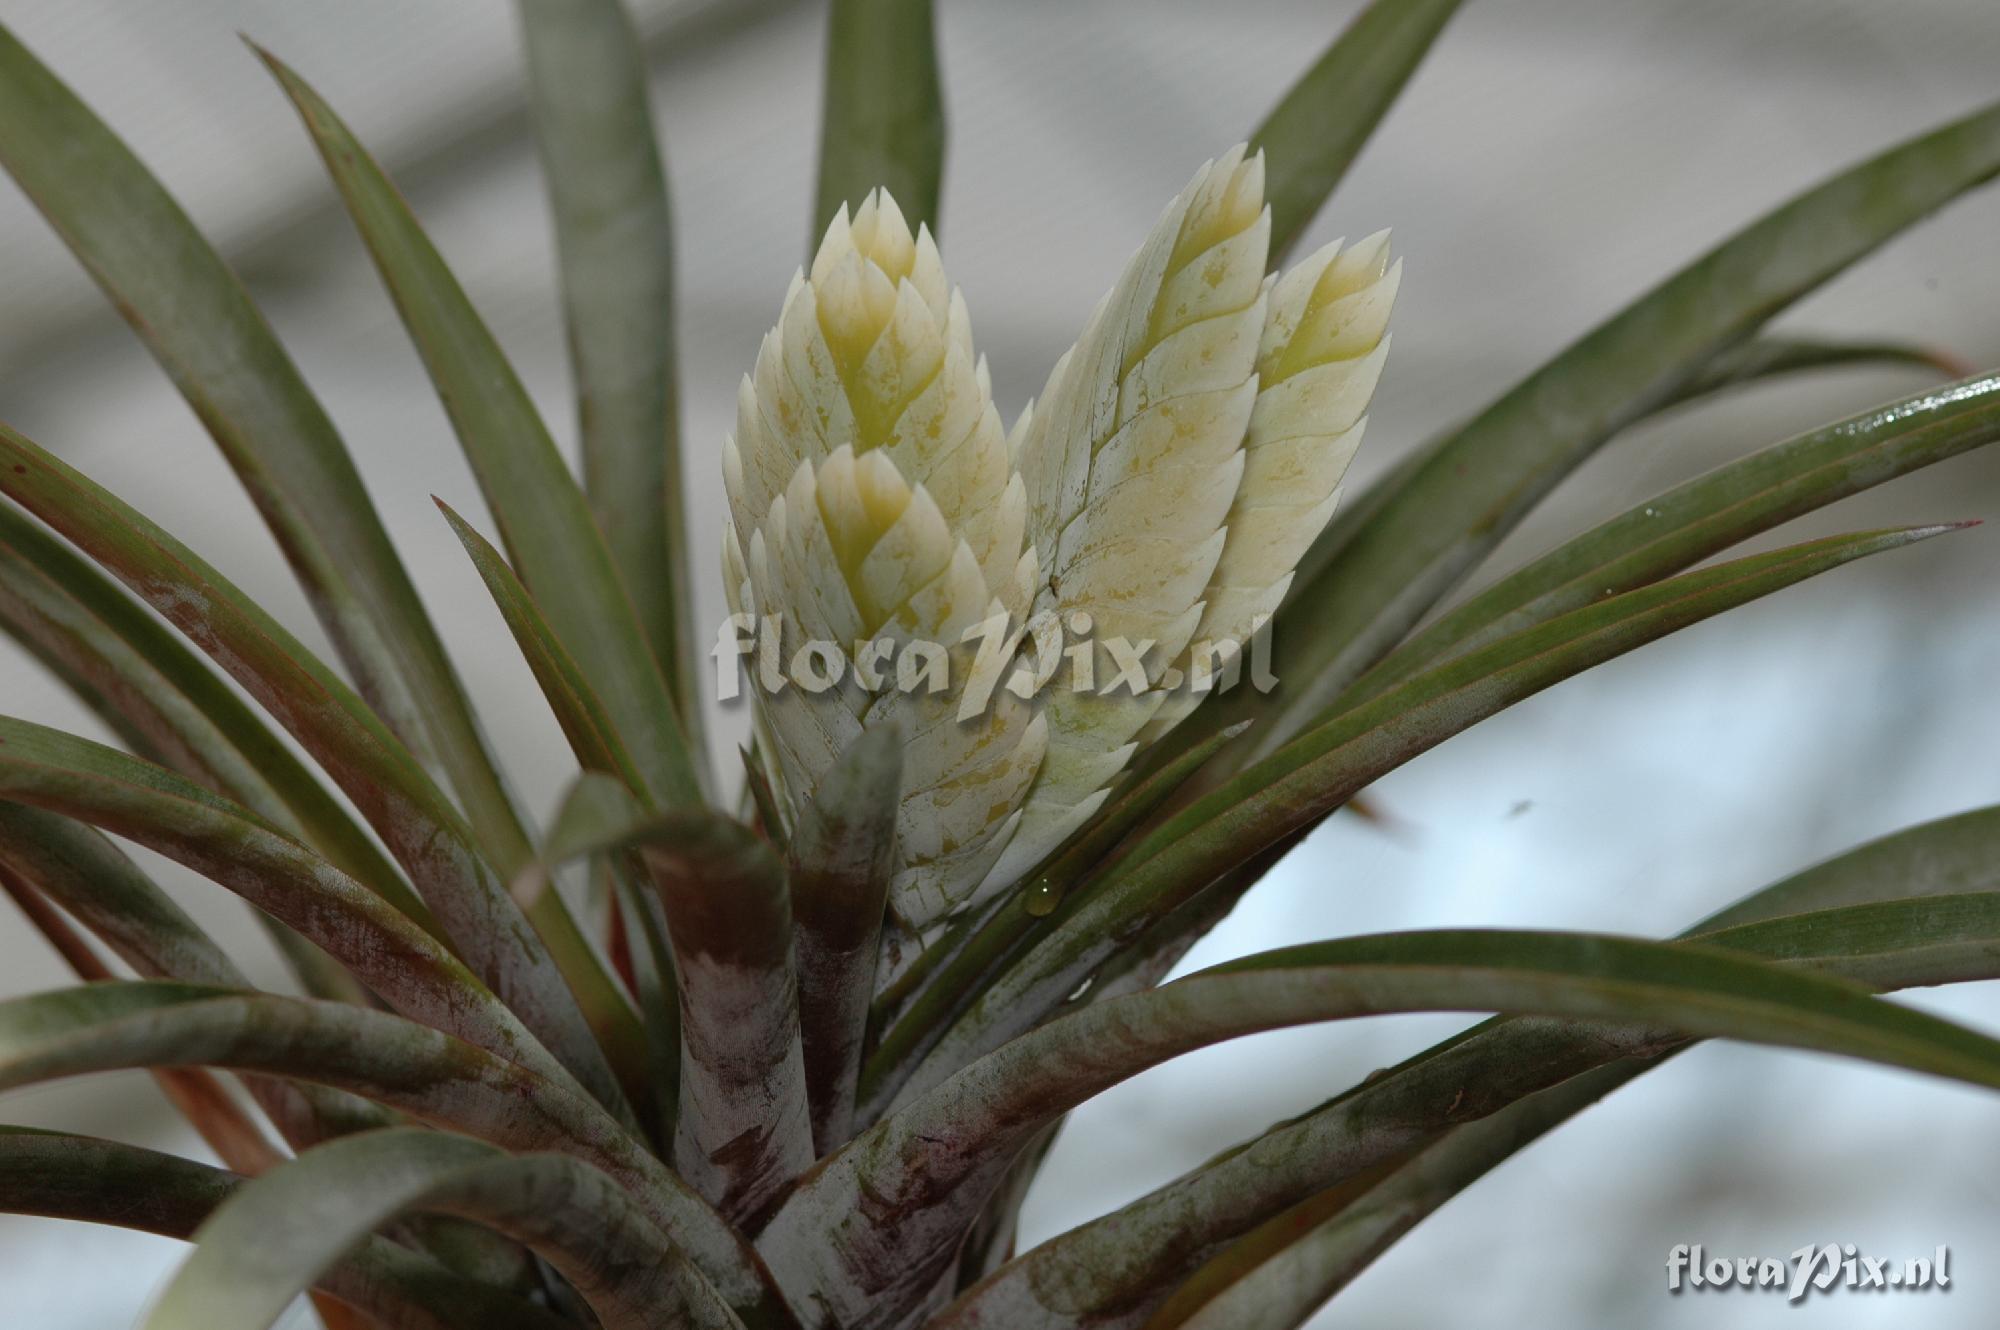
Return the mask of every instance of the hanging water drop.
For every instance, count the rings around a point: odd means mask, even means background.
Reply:
[[[1038,879],[1024,894],[1023,905],[1028,914],[1038,918],[1045,917],[1053,912],[1060,900],[1061,894],[1050,879]]]

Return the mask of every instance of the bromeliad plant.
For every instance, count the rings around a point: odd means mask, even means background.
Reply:
[[[823,642],[813,688],[756,667],[744,817],[719,805],[700,724],[705,634],[691,618],[675,410],[668,212],[639,49],[617,0],[521,0],[534,106],[556,216],[585,468],[579,484],[475,310],[374,161],[304,81],[273,59],[441,394],[502,542],[446,511],[567,735],[580,773],[542,836],[511,804],[463,690],[328,418],[229,270],[112,132],[0,30],[0,158],[170,373],[255,499],[340,654],[337,672],[171,535],[17,432],[0,429],[0,624],[95,710],[122,748],[0,719],[0,885],[88,984],[0,1003],[0,1088],[112,1068],[148,1068],[226,1168],[69,1134],[0,1129],[0,1207],[192,1237],[196,1250],[147,1316],[153,1330],[269,1326],[303,1290],[332,1327],[1295,1327],[1426,1214],[1527,1142],[1696,1038],[1725,1037],[1838,1052],[2000,1087],[2000,1042],[1876,996],[1895,987],[1995,977],[1999,809],[1912,829],[1767,888],[1669,942],[1555,932],[1435,931],[1309,942],[1163,982],[1184,951],[1314,826],[1397,765],[1530,693],[1724,609],[1949,527],[1860,532],[1709,565],[1706,560],[1792,517],[2000,436],[2000,376],[1969,377],[1762,450],[1607,520],[1417,627],[1531,507],[1598,446],[1648,415],[1750,379],[1852,361],[1936,362],[1915,349],[1766,337],[1772,316],[1924,215],[2000,172],[2000,108],[1984,110],[1853,168],[1730,237],[1333,512],[1383,355],[1398,271],[1381,236],[1286,265],[1289,252],[1456,7],[1452,0],[1374,0],[1240,148],[1201,169],[1140,247],[1033,407],[1006,431],[935,241],[944,124],[929,7],[920,0],[837,0],[831,9],[818,246],[744,383],[724,460],[731,629],[775,621],[774,647]],[[1019,1253],[1015,1217],[1066,1111],[1127,1076],[1204,1044],[1278,1026],[1419,1009],[1502,1013],[1082,1227]],[[308,997],[260,991],[109,837],[152,847],[246,899],[270,927]],[[1204,696],[1190,681],[1269,621],[1275,688]]]

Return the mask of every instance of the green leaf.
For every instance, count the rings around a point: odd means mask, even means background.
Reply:
[[[1579,609],[1419,675],[1373,701],[1323,722],[1160,823],[1095,884],[1059,905],[1047,935],[985,989],[903,1088],[901,1102],[938,1083],[953,1071],[1033,1025],[1126,944],[1232,870],[1311,826],[1379,777],[1432,746],[1542,688],[1706,618],[1853,560],[1954,529],[1930,527],[1828,538],[1691,572]]]
[[[405,1015],[565,1079],[564,1073],[518,1018],[432,937],[373,894],[300,845],[237,807],[173,774],[102,746],[27,722],[0,717],[0,797],[76,818],[151,848],[217,881],[321,945],[387,1002]]]
[[[333,425],[237,279],[131,151],[0,25],[0,161],[82,262],[169,374],[207,428],[262,513],[364,694],[413,749],[428,738],[486,843],[524,851],[524,837],[450,661]]]
[[[2000,807],[1989,807],[1924,824],[1863,845],[1748,896],[1682,934],[1763,954],[1818,959],[1844,974],[1887,988],[1990,975],[1992,947],[1977,931],[1990,919],[2000,881]],[[1271,1325],[1291,1326],[1290,1309],[1310,1309],[1331,1296],[1397,1238],[1513,1153],[1664,1059],[1673,1049],[1655,1059],[1615,1061],[1513,1102],[1487,1118],[1453,1128],[1434,1144],[1400,1159],[1382,1177],[1317,1198],[1244,1239],[1177,1293],[1148,1330],[1168,1330],[1239,1279],[1251,1287],[1224,1301],[1202,1327],[1254,1327],[1264,1322],[1228,1319],[1268,1307]],[[1412,1060],[1411,1067],[1463,1043],[1483,1048],[1488,1068],[1513,1065],[1546,1031],[1531,1022],[1499,1019]],[[1602,1044],[1595,1031],[1573,1031],[1570,1038],[1587,1055]],[[1250,1274],[1266,1259],[1277,1263],[1267,1274]]]
[[[676,961],[682,1044],[679,1107],[673,1157],[676,1169],[735,1222],[752,1224],[815,1157],[805,1081],[791,910],[783,863],[769,845],[741,824],[706,810],[667,813],[643,833],[638,842],[657,892]]]
[[[516,1158],[476,1140],[437,1132],[402,1129],[353,1136],[310,1151],[237,1191],[199,1228],[195,1250],[163,1292],[146,1322],[147,1330],[264,1330],[281,1318],[293,1300],[378,1229],[411,1212],[444,1213],[491,1227],[542,1255],[584,1298],[607,1330],[640,1330],[665,1323],[707,1330],[742,1326],[712,1288],[608,1176],[571,1158],[549,1155]]]
[[[1610,1057],[1652,1057],[1683,1042],[1684,1031],[1721,1032],[1697,1021],[1742,1019],[1808,974],[1760,961],[1741,961],[1715,946],[1622,942],[1656,957],[1658,970],[1634,951],[1600,972],[1610,984],[1662,982],[1675,996],[1636,1000],[1631,1013],[1640,1025],[1606,1028],[1588,1054],[1557,1021],[1520,1021],[1544,1036],[1522,1047],[1520,1061],[1479,1073],[1481,1047],[1464,1036],[1432,1056],[1380,1074],[1327,1106],[1294,1120],[1106,1217],[1064,1235],[1014,1263],[932,1323],[942,1330],[974,1323],[981,1310],[1033,1302],[1039,1289],[1065,1289],[1061,1313],[1035,1323],[1053,1326],[1138,1324],[1195,1259],[1296,1203],[1425,1143],[1450,1123],[1476,1120],[1537,1089],[1554,1085]],[[1934,1019],[1872,997],[1860,986],[1837,980],[1778,1019],[1785,1026],[1796,1014],[1803,1046],[1828,1050],[1835,1010],[1867,1010],[1884,1021],[1881,1045],[1869,1034],[1844,1049],[1869,1058],[1902,1040],[1886,1027],[1914,1017],[1910,1032]],[[1989,955],[2000,940],[2000,895],[1958,917],[1968,941],[1983,939]],[[1204,973],[1289,973],[1283,966],[1318,948],[1300,948]],[[1987,1038],[1942,1022],[1936,1037],[1975,1061],[1985,1061]],[[1487,943],[1505,950],[1499,934],[1429,935],[1472,939],[1464,959],[1474,959]],[[1331,945],[1389,949],[1405,944],[1391,935]],[[1111,1253],[1130,1250],[1136,1240],[1146,1252],[1113,1268]],[[1678,996],[1695,1010],[1675,1015],[1665,1013]],[[1889,1065],[1911,1065],[1899,1052],[1884,1059]],[[1111,1306],[1120,1310],[1108,1319],[1093,1314]],[[1728,1037],[1746,1037],[1748,1025]]]
[[[83,688],[82,699],[118,717],[123,729],[138,734],[137,750],[155,760],[172,754],[171,765],[210,789],[234,795],[240,787],[261,815],[295,835],[304,835],[299,819],[236,748],[162,673],[23,553],[59,556],[55,566],[103,598],[113,613],[125,613],[172,644],[180,654],[174,663],[200,670],[209,685],[249,722],[247,739],[271,738],[240,700],[198,665],[158,622],[12,506],[0,506],[0,628],[62,665],[66,676]],[[380,874],[372,886],[414,917],[428,918],[420,902],[385,858],[281,745],[271,747],[304,783],[299,787],[303,806],[331,817],[320,825],[332,831],[336,847],[354,852],[344,868],[352,875]],[[269,915],[252,911],[305,989],[318,996],[364,1002],[365,994],[340,967]]]
[[[502,556],[441,500],[438,505],[474,563],[549,702],[585,773],[611,772],[633,791],[646,791],[644,781],[604,707]],[[650,1097],[655,1079],[646,1072],[648,1036],[627,996],[559,891],[542,890],[550,866],[572,856],[545,846],[542,854],[523,863],[514,872],[514,892],[580,1000],[596,1038],[617,1071],[627,1096],[642,1106]]]
[[[98,831],[61,816],[22,804],[0,803],[0,868],[9,868],[40,894],[53,901],[142,976],[229,987],[249,987],[249,980],[208,935],[116,846]],[[310,1087],[300,1089],[273,1082],[252,1082],[248,1089],[289,1143],[299,1146],[343,1131],[382,1125],[382,1116],[365,1103]],[[90,981],[109,976],[90,955],[84,965],[52,936],[80,977]],[[233,1103],[215,1105],[197,1090],[204,1103],[190,1106],[208,1116],[234,1111]],[[34,920],[46,936],[57,921]],[[320,952],[321,962],[338,970],[337,964]],[[223,1124],[236,1137],[234,1124]]]
[[[1677,406],[1739,387],[1772,379],[1831,368],[1903,366],[1924,369],[1947,380],[1972,376],[1972,367],[1934,348],[1890,341],[1845,341],[1777,336],[1760,336],[1718,352],[1680,391],[1672,404]]]
[[[1808,511],[2000,439],[2000,375],[1988,375],[1907,397],[1818,429],[1733,462],[1640,504],[1557,547],[1469,599],[1408,640],[1342,695],[1335,708],[1344,709],[1374,696],[1424,668],[1613,594],[1656,581]]]
[[[629,1191],[653,1223],[680,1247],[754,1330],[787,1324],[751,1251],[701,1200],[593,1100],[520,1065],[427,1026],[386,1013],[337,1004],[152,981],[103,983],[0,1002],[0,1091],[93,1072],[159,1065],[202,1065],[309,1080],[364,1095],[429,1124],[469,1135],[512,1152],[565,1154],[601,1169]]]
[[[224,987],[249,987],[249,980],[212,939],[108,838],[77,821],[24,804],[0,803],[0,863],[11,867],[102,940],[122,959],[144,976]]]
[[[781,851],[788,851],[789,838],[785,820],[770,781],[752,748],[739,746],[739,754],[744,776],[744,802],[740,813],[744,820],[751,821],[754,812],[754,826]]]
[[[1917,825],[1864,844],[1768,886],[1703,919],[1684,935],[1693,936],[1782,916],[1891,899],[2000,890],[2000,804]]]
[[[157,1068],[151,1074],[162,1095],[226,1165],[252,1174],[273,1166],[285,1157],[260,1125],[212,1073],[196,1068]],[[9,898],[22,916],[82,982],[96,982],[116,977],[94,946],[79,933],[66,914],[52,902],[57,893],[44,893],[30,877],[0,858],[0,893]],[[260,1084],[272,1096],[263,1102],[267,1109],[290,1107],[275,1102],[278,1096],[292,1097],[294,1092],[276,1081]],[[274,1121],[285,1123],[309,1121],[309,1109],[295,1115],[272,1112]],[[14,806],[0,806],[0,812],[34,813],[59,823],[64,820]]]
[[[585,478],[590,505],[679,708],[679,719],[698,756],[703,748],[702,644],[697,640],[679,432],[672,233],[666,180],[649,105],[646,62],[630,17],[620,0],[519,0],[536,130],[554,216]]]
[[[699,803],[702,793],[670,695],[603,537],[579,488],[502,350],[394,187],[362,146],[318,95],[275,57],[261,51],[313,138],[427,368],[501,533],[503,547],[557,636],[592,684],[650,785],[676,804]]]
[[[172,631],[57,539],[10,507],[0,507],[0,615],[20,636],[35,640],[96,690],[145,740],[146,753],[213,791],[244,803],[260,816],[304,840],[416,920],[429,924],[429,913],[385,856],[250,706],[216,676]]]
[[[134,1146],[75,1135],[0,1126],[0,1208],[12,1213],[110,1225],[177,1239],[188,1239],[215,1209],[243,1189],[242,1178],[202,1164]],[[501,1325],[529,1330],[564,1330],[570,1323],[521,1299],[458,1276],[428,1258],[384,1238],[369,1238],[317,1282],[323,1291],[392,1327],[419,1325],[447,1330],[488,1330]]]
[[[780,1284],[831,1309],[834,1323],[897,1314],[929,1290],[956,1248],[945,1236],[964,1233],[1020,1149],[1048,1122],[1125,1078],[1206,1044],[1287,1025],[1407,1011],[1499,1010],[1621,1022],[1850,1055],[2000,1089],[2000,1041],[1874,997],[1861,987],[1713,949],[1597,935],[1491,930],[1439,930],[1352,938],[1270,951],[1203,971],[1155,990],[1095,1004],[1006,1044],[874,1128],[809,1176],[762,1239]],[[1145,1267],[1156,1230],[1142,1222],[1079,1230],[1055,1241],[943,1317],[939,1325],[1043,1324],[1027,1314],[1045,1271],[1081,1268],[1101,1281],[1092,1299],[1120,1307],[1146,1287],[1127,1281],[1127,1267]],[[1989,950],[1982,963],[1991,971],[2000,938],[2000,896],[1995,896],[1973,930]],[[1807,950],[1835,939],[1824,930],[1796,943]],[[888,1211],[863,1202],[878,1195],[905,1199]]]
[[[586,1085],[608,1103],[618,1102],[618,1085],[547,949],[473,842],[471,833],[448,800],[363,701],[274,620],[190,550],[125,504],[31,442],[0,424],[0,491],[51,526],[123,582],[218,662],[301,743],[353,802],[409,874],[425,903],[468,963]]]
[[[1271,213],[1270,262],[1277,267],[1339,183],[1459,5],[1460,0],[1373,0],[1281,99],[1250,138],[1251,149],[1266,152],[1266,195]]]
[[[1742,341],[1770,318],[1907,227],[2000,171],[2000,107],[1990,107],[1865,161],[1787,203],[1733,236],[1591,331],[1458,429],[1419,454],[1360,521],[1334,525],[1304,559],[1273,633],[1275,673],[1288,683],[1266,699],[1244,692],[1211,708],[1182,742],[1244,715],[1260,716],[1256,750],[1267,752],[1313,722],[1336,695],[1390,649],[1560,481],[1625,425],[1679,396],[1715,355]]]
[[[578,761],[586,772],[599,772],[618,777],[629,789],[656,804],[660,792],[650,791],[606,710],[573,658],[556,637],[532,597],[497,550],[441,499],[437,504],[473,562],[543,692]]]
[[[819,170],[812,240],[816,241],[843,205],[853,211],[875,187],[888,190],[913,229],[926,224],[935,236],[939,228],[939,202],[945,152],[946,127],[931,0],[832,0],[828,22]]]
[[[816,1156],[828,1153],[851,1136],[857,1080],[875,980],[894,857],[897,811],[901,795],[904,738],[894,722],[867,728],[831,767],[801,813],[788,860],[805,1077]]]

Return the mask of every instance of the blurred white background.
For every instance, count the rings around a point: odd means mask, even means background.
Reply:
[[[1479,923],[1667,933],[1783,872],[1898,826],[2000,799],[2000,706],[1994,702],[2000,536],[1989,527],[1843,571],[1559,687],[1425,756],[1379,787],[1396,831],[1336,819],[1276,873],[1189,963],[1342,932]],[[1698,250],[1830,170],[1995,96],[2000,22],[1989,0],[1480,0],[1457,18],[1317,227],[1318,239],[1393,225],[1407,266],[1392,355],[1357,478],[1490,397]],[[441,412],[294,119],[235,32],[272,47],[314,81],[391,166],[567,441],[571,431],[547,218],[524,120],[510,7],[490,0],[0,0],[0,16],[134,144],[249,279],[341,426],[533,809],[546,814],[572,769],[552,720],[429,496],[482,511]],[[1646,1078],[1525,1153],[1425,1225],[1354,1285],[1328,1326],[1989,1327],[2000,1298],[1994,1099],[1926,1080],[1799,1055],[1707,1046]],[[942,239],[1009,417],[1032,392],[1163,203],[1202,160],[1240,138],[1358,5],[1324,0],[945,0],[939,14],[952,126]],[[821,7],[768,0],[642,2],[678,219],[688,472],[704,569],[719,539],[717,458],[735,387],[805,250],[819,90]],[[237,578],[316,646],[322,641],[242,494],[180,400],[11,184],[0,178],[0,416],[125,495]],[[1188,1059],[1120,1088],[1074,1117],[1030,1206],[1031,1241],[1115,1205],[1465,1022],[1406,1018],[1269,1035]],[[1926,341],[1982,366],[2000,363],[2000,191],[1962,201],[1784,317],[1785,329]],[[1762,389],[1634,431],[1593,460],[1501,553],[1503,565],[1721,460],[1923,383],[1913,372],[1874,371]],[[124,1325],[178,1255],[173,1243],[79,1227],[0,1219],[0,1327],[88,1330]],[[1796,1310],[1767,1295],[1666,1296],[1663,1265],[1673,1243],[1702,1242],[1711,1254],[1780,1254],[1828,1240],[1899,1258],[1951,1244],[1955,1287],[1945,1296],[1832,1295]],[[141,1078],[110,1078],[8,1096],[0,1117],[200,1152]],[[1786,537],[1893,521],[2000,516],[2000,457],[1972,456],[1787,529]],[[0,710],[91,732],[92,722],[10,648],[0,644]],[[23,924],[0,905],[0,995],[39,990],[67,979]],[[161,872],[228,940],[262,956],[258,937],[219,889]],[[1965,990],[1913,999],[1997,1027],[2000,1002]]]

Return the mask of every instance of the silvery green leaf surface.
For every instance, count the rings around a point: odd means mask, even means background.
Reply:
[[[189,1239],[216,1208],[242,1190],[243,1180],[234,1174],[176,1156],[122,1143],[68,1134],[0,1126],[0,1207],[15,1213],[118,1226],[178,1239]],[[527,1330],[564,1330],[570,1323],[522,1299],[459,1276],[430,1259],[385,1238],[369,1237],[320,1279],[319,1287],[342,1303],[372,1316],[392,1330],[487,1330],[502,1324]]]
[[[1444,930],[1351,938],[1263,953],[1196,973],[1159,989],[1093,1005],[1002,1046],[882,1123],[816,1170],[773,1222],[762,1243],[780,1283],[828,1309],[824,1323],[845,1326],[889,1325],[932,1281],[1019,1150],[1049,1121],[1128,1075],[1209,1042],[1290,1023],[1413,1010],[1501,1010],[1634,1024],[1835,1051],[2000,1088],[2000,1041],[1870,996],[1869,990],[1705,948],[1600,936],[1496,930]],[[1241,1211],[1219,1181],[1203,1193],[1214,1205],[1161,1195],[1046,1244],[977,1287],[939,1318],[939,1325],[1071,1326],[1129,1324],[1147,1270],[1170,1271],[1189,1249],[1179,1230],[1199,1224],[1210,1243]],[[1275,1167],[1276,1145],[1240,1162],[1239,1189],[1282,1193],[1350,1149],[1330,1130],[1299,1148],[1323,1152],[1289,1169]],[[1980,966],[1992,971],[2000,911],[1988,910],[1979,925]],[[859,1198],[880,1193],[906,1198],[888,1223],[881,1222]],[[835,1231],[833,1241],[786,1241],[797,1223]],[[1070,1290],[1093,1285],[1086,1307],[1045,1291],[1058,1284]],[[1460,1109],[1470,1118],[1484,1086],[1471,1086]],[[1394,1138],[1403,1128],[1391,1117],[1381,1135]],[[944,1149],[916,1149],[918,1141],[946,1143]],[[1220,1179],[1225,1163],[1198,1176]]]
[[[129,587],[214,658],[298,740],[350,798],[408,872],[439,926],[493,991],[549,1042],[562,1060],[609,1104],[621,1095],[576,1002],[546,948],[473,840],[471,829],[417,762],[360,698],[277,622],[182,543],[33,443],[0,424],[0,491],[48,523]]]
[[[646,60],[624,0],[517,0],[537,135],[555,223],[586,494],[674,698],[700,774],[706,774],[702,716],[703,643],[696,641],[691,579],[696,560],[687,538],[689,498],[681,460],[673,238],[661,149],[653,128]]]
[[[618,724],[648,782],[674,803],[696,803],[702,797],[691,754],[660,668],[648,645],[630,598],[585,498],[501,348],[395,188],[331,108],[298,76],[266,53],[266,59],[311,134],[431,376],[523,582],[540,596],[543,612]]]
[[[0,1002],[0,1090],[101,1070],[179,1063],[298,1078],[359,1093],[432,1125],[464,1133],[513,1152],[561,1152],[601,1170],[625,1187],[649,1219],[680,1247],[752,1330],[787,1324],[761,1269],[741,1239],[673,1173],[590,1097],[468,1043],[399,1016],[343,1005],[159,981],[109,982]]]
[[[925,224],[936,233],[945,153],[945,114],[931,0],[834,0],[829,7],[816,206],[812,219],[816,238],[842,207],[858,208],[872,189],[884,188],[904,205],[913,224]]]
[[[519,1157],[467,1137],[425,1130],[394,1129],[349,1137],[318,1147],[234,1192],[196,1230],[194,1251],[159,1296],[145,1322],[146,1330],[264,1330],[278,1321],[292,1301],[379,1228],[411,1212],[441,1213],[481,1223],[525,1244],[568,1278],[608,1330],[642,1330],[665,1322],[698,1330],[740,1330],[741,1324],[713,1289],[608,1176],[573,1158],[548,1154]]]
[[[135,155],[0,25],[0,162],[28,193],[166,370],[209,430],[269,525],[365,695],[407,745],[435,753],[483,836],[503,845],[522,842],[519,826],[459,681],[344,445],[325,412],[235,276]]]
[[[2000,829],[2000,809],[1983,808],[1913,827],[1858,847],[1759,890],[1684,932],[1761,954],[1815,962],[1883,988],[1978,978],[1992,965],[1993,943],[1979,931],[1993,916],[2000,862],[1993,852]],[[1204,1268],[1163,1309],[1152,1330],[1170,1330],[1211,1300],[1221,1301],[1210,1322],[1227,1315],[1262,1316],[1272,1325],[1294,1325],[1433,1211],[1509,1156],[1658,1063],[1642,1060],[1610,1063],[1510,1104],[1485,1119],[1454,1128],[1435,1143],[1395,1161],[1390,1171],[1362,1187],[1305,1202],[1286,1229],[1248,1235]],[[1525,1024],[1499,1019],[1475,1035],[1498,1063],[1518,1056],[1517,1041],[1539,1037]],[[1573,1038],[1588,1051],[1595,1036],[1578,1031]],[[1239,1280],[1248,1285],[1241,1294],[1223,1296]],[[1279,1264],[1266,1275],[1253,1274],[1270,1260]]]

